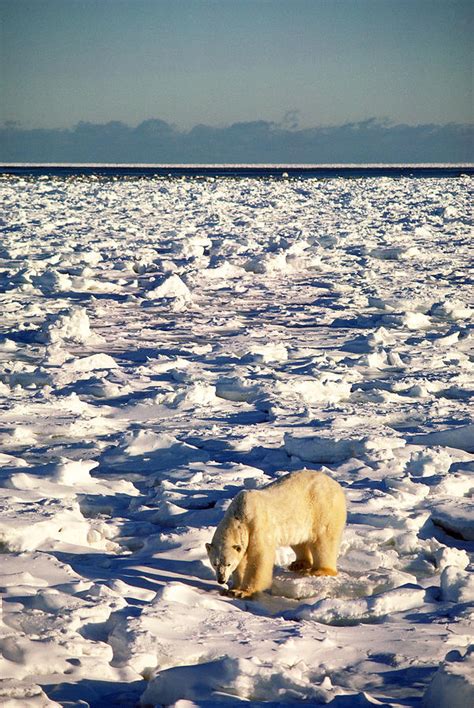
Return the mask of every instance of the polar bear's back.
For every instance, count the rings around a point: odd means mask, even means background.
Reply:
[[[346,519],[346,506],[344,493],[339,483],[323,473],[309,470],[301,470],[284,476],[257,491],[247,492],[246,507],[246,515],[258,520],[259,525],[265,528],[267,534],[273,536],[277,545],[292,545],[303,543],[324,533],[329,529],[336,527],[343,527]]]

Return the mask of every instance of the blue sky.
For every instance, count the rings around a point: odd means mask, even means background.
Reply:
[[[288,111],[298,110],[299,127],[341,124],[374,116],[408,124],[472,122],[472,65],[473,3],[462,0],[0,0],[2,27],[2,102],[0,121],[19,121],[23,127],[71,127],[82,120],[99,123],[116,120],[132,125],[156,116],[185,130],[199,123],[217,126],[260,119],[279,122]]]

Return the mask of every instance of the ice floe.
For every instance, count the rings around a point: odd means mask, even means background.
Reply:
[[[5,177],[0,178],[2,205],[0,363],[0,581],[0,703],[13,706],[120,705],[328,704],[343,708],[382,706],[468,707],[473,701],[472,653],[473,547],[472,302],[468,299],[469,179],[230,179]],[[231,500],[241,489],[255,489],[304,466],[337,478],[348,496],[348,523],[342,540],[338,577],[311,577],[288,570],[295,554],[289,546],[277,549],[272,589],[250,601],[221,596],[205,548]]]

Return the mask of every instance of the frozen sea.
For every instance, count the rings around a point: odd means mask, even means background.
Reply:
[[[471,177],[385,177],[280,179],[19,175],[1,175],[0,316],[0,704],[7,706],[156,706],[305,705],[462,708],[474,703],[473,603],[474,599],[473,396]],[[257,488],[286,473],[305,467],[325,471],[344,485],[349,511],[337,578],[302,577],[286,569],[294,557],[289,548],[279,548],[271,591],[249,602],[221,596],[204,548],[232,498],[241,488]]]

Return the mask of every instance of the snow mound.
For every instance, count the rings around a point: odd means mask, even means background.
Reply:
[[[321,600],[311,605],[304,605],[290,615],[296,619],[305,620],[313,620],[324,624],[341,626],[356,624],[360,622],[373,622],[387,615],[413,609],[423,605],[425,597],[425,590],[419,586],[413,585],[405,585],[379,594],[364,598],[354,599],[349,602],[345,599],[331,598]]]
[[[107,463],[112,464],[115,469],[128,470],[156,471],[175,467],[197,461],[207,461],[209,457],[208,453],[190,444],[180,441],[173,436],[166,433],[159,434],[144,430],[126,432],[123,443],[106,456]]]
[[[76,372],[88,372],[98,370],[108,370],[118,368],[118,364],[112,356],[102,353],[98,353],[90,356],[77,358],[67,363],[65,366],[69,369]]]
[[[85,309],[80,307],[74,307],[69,310],[59,315],[49,315],[36,337],[39,342],[50,344],[59,344],[64,341],[80,344],[89,344],[98,343],[102,340],[95,334],[91,330],[89,318]]]
[[[422,256],[419,250],[416,246],[404,247],[406,246],[399,246],[397,247],[392,247],[376,248],[369,251],[368,255],[375,259],[402,261],[413,259],[418,259]]]
[[[287,254],[283,251],[279,253],[266,253],[249,259],[243,266],[245,271],[256,274],[271,274],[284,272],[290,269],[287,259]]]
[[[57,292],[67,291],[72,289],[72,280],[68,275],[55,270],[50,270],[48,269],[38,276],[34,278],[34,284],[42,290],[45,294]]]
[[[378,369],[393,368],[391,367],[400,368],[404,368],[404,365],[398,353],[390,350],[386,350],[382,348],[377,348],[377,350],[369,352],[360,359],[359,363],[370,368]]]
[[[394,456],[392,451],[405,446],[405,442],[402,438],[379,436],[359,438],[337,437],[330,437],[323,435],[316,435],[304,436],[285,433],[284,438],[284,447],[287,453],[305,461],[327,463],[338,463],[352,457],[363,459],[367,457],[371,458],[382,453],[389,458]]]
[[[352,388],[352,384],[337,376],[328,374],[328,375],[321,374],[316,379],[308,379],[300,378],[288,382],[284,381],[278,381],[275,385],[275,390],[277,394],[284,398],[295,396],[299,397],[308,404],[333,403],[349,398]]]
[[[158,300],[164,298],[174,298],[182,300],[184,302],[188,302],[192,300],[191,292],[188,287],[177,274],[173,274],[168,277],[159,285],[146,293],[146,298],[150,300]]]
[[[320,436],[316,435],[308,437],[303,437],[286,433],[284,436],[284,447],[286,452],[291,456],[295,456],[305,461],[328,463],[335,463],[340,462],[354,455],[354,451],[358,444],[356,440],[331,438],[324,436]]]
[[[400,320],[400,324],[406,328],[411,331],[416,331],[421,330],[430,329],[432,325],[429,317],[421,312],[412,312],[408,311],[402,316]]]
[[[474,423],[456,428],[448,429],[430,433],[411,436],[409,441],[412,443],[429,446],[438,446],[454,448],[468,452],[474,452]]]
[[[241,278],[244,273],[241,267],[234,265],[227,261],[215,267],[207,268],[199,271],[199,278],[204,278],[210,281],[219,280],[226,281],[232,279]]]
[[[91,460],[69,460],[64,458],[57,467],[52,479],[61,484],[73,486],[77,484],[89,483],[94,481],[90,474],[91,470],[96,468],[99,464],[98,462]]]
[[[158,673],[150,682],[141,699],[141,705],[153,705],[172,704],[181,699],[191,700],[200,704],[209,700],[229,700],[233,697],[246,701],[276,701],[281,702],[309,700],[326,703],[331,697],[341,692],[333,690],[329,679],[319,686],[309,684],[303,679],[308,668],[298,665],[294,667],[275,666],[270,663],[266,664],[254,659],[227,657],[190,666],[175,667]]]
[[[251,348],[251,349],[247,356],[253,361],[261,363],[268,363],[285,362],[288,358],[288,350],[282,343],[269,343],[267,344],[257,345]]]
[[[433,679],[424,694],[422,704],[424,708],[461,708],[466,708],[474,704],[474,652],[470,650],[463,656],[455,650],[449,653],[434,675]]]
[[[17,681],[13,679],[3,679],[0,686],[0,704],[5,708],[24,708],[26,705],[29,708],[61,708],[61,704],[49,699],[41,687],[27,680],[23,681]]]
[[[43,511],[43,499],[29,500],[27,493],[16,492],[12,494],[10,490],[1,490],[10,492],[8,497],[1,495],[0,500],[0,544],[11,552],[30,551],[43,548],[47,549],[51,543],[58,541],[62,543],[105,550],[116,550],[116,545],[109,541],[109,533],[105,524],[85,519],[77,502],[71,500],[57,499],[49,503],[47,513]]]
[[[442,572],[441,577],[441,592],[443,600],[458,603],[469,603],[474,602],[474,576],[461,568],[453,566],[446,566]]]
[[[433,304],[430,311],[430,315],[439,319],[447,320],[453,322],[469,319],[474,313],[473,309],[465,305],[462,301],[455,299],[447,300]]]
[[[250,402],[255,400],[259,393],[259,388],[250,381],[245,379],[233,378],[221,378],[216,383],[216,396],[223,399],[235,402]]]
[[[472,499],[463,499],[451,498],[450,501],[434,503],[431,515],[433,522],[444,529],[448,532],[469,541],[474,540],[474,519]]]
[[[216,387],[210,383],[196,381],[187,387],[173,396],[168,405],[176,408],[185,409],[193,408],[196,406],[201,407],[215,405],[219,403],[219,399],[216,394]]]

